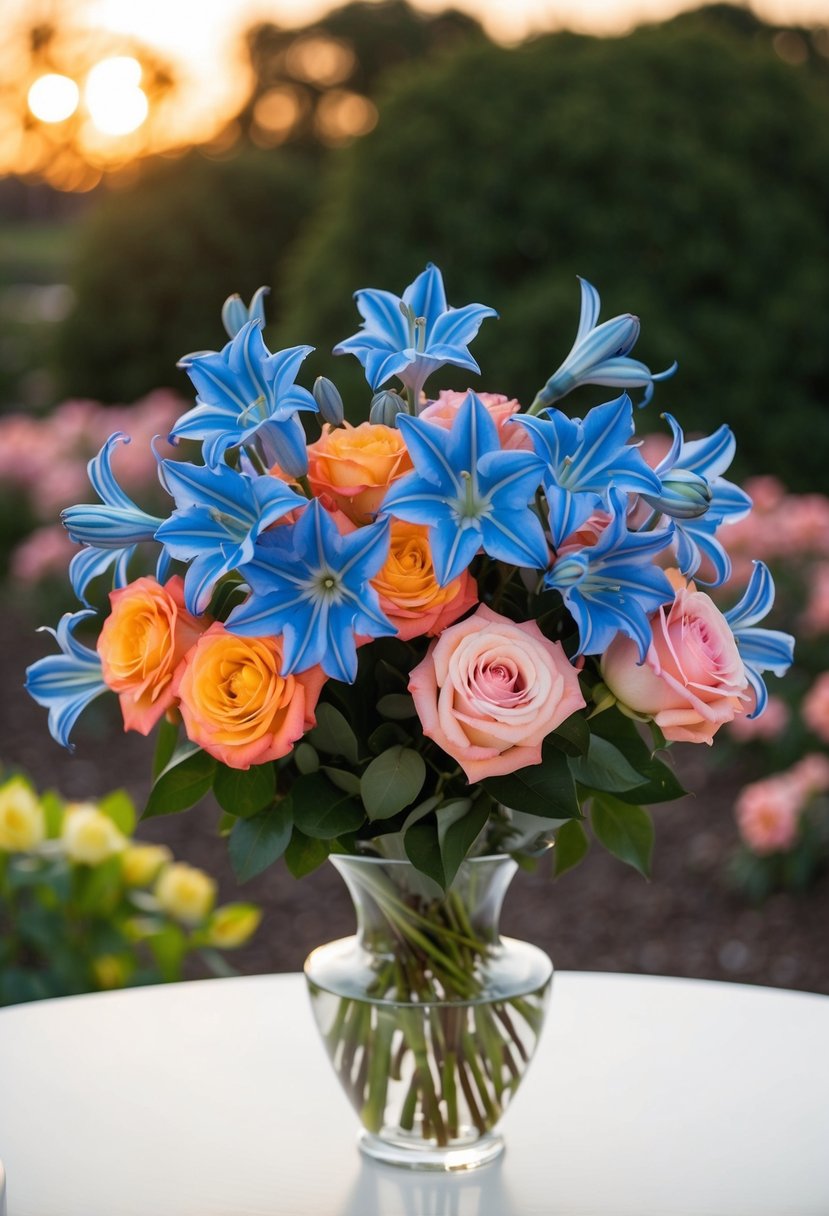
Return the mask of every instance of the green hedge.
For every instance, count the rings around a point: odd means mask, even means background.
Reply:
[[[636,352],[656,370],[679,358],[679,377],[660,387],[649,420],[657,428],[659,408],[674,411],[689,430],[708,429],[727,419],[739,435],[740,470],[777,471],[795,488],[824,484],[829,423],[825,401],[829,370],[829,98],[825,73],[784,63],[772,50],[771,32],[753,21],[721,21],[701,13],[616,40],[554,35],[515,50],[475,47],[448,63],[408,69],[386,96],[377,130],[336,157],[320,210],[291,259],[291,295],[280,344],[301,340],[329,347],[357,328],[351,292],[366,285],[400,291],[430,259],[442,266],[454,305],[474,300],[497,307],[503,319],[487,322],[473,349],[486,374],[479,387],[530,398],[570,347],[578,315],[577,273],[586,276],[602,291],[603,318],[628,309],[642,316],[643,335]],[[318,355],[316,369],[356,388],[360,372]],[[468,374],[451,381],[465,388]]]

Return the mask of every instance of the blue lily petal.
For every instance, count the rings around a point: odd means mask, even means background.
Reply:
[[[229,571],[243,567],[252,557],[254,541],[266,529],[293,510],[307,505],[307,501],[275,477],[251,476],[221,464],[214,468],[166,460],[161,462],[160,473],[164,484],[176,502],[176,509],[157,529],[156,535],[172,558],[191,563],[183,581],[187,610],[196,615],[203,613],[209,603],[215,584]]]
[[[64,747],[74,750],[69,738],[72,729],[80,714],[91,701],[107,690],[102,675],[101,660],[96,652],[90,650],[74,638],[73,631],[79,622],[97,614],[92,610],[85,609],[63,615],[56,630],[47,629],[56,639],[62,653],[40,659],[27,668],[25,688],[35,701],[49,709],[48,726],[53,738]]]
[[[581,293],[580,319],[574,344],[564,361],[537,395],[529,411],[534,413],[562,398],[582,384],[595,384],[629,388],[643,386],[646,392],[640,405],[646,405],[652,396],[654,383],[670,376],[676,371],[677,363],[656,375],[642,362],[628,358],[639,337],[640,328],[639,319],[631,314],[623,314],[597,325],[600,305],[599,292],[586,280],[579,278]]]
[[[228,448],[256,441],[263,426],[273,430],[294,425],[297,411],[317,411],[317,406],[311,393],[293,383],[302,362],[313,348],[308,346],[298,346],[273,354],[268,351],[261,334],[261,320],[257,317],[247,321],[221,352],[206,352],[185,357],[181,362],[197,390],[197,404],[177,421],[171,433],[171,440],[195,439],[204,441],[204,458],[211,467],[220,464]]]
[[[671,543],[671,530],[631,533],[627,527],[625,494],[613,488],[609,496],[611,520],[595,545],[558,559],[545,577],[545,586],[558,589],[576,623],[579,634],[579,654],[601,654],[620,631],[636,643],[641,663],[653,638],[648,617],[663,604],[673,599],[674,593],[665,572],[653,564],[654,557]]]
[[[675,539],[677,559],[680,571],[689,577],[693,576],[704,585],[718,586],[729,578],[732,563],[717,534],[720,527],[742,520],[751,509],[751,499],[742,489],[722,477],[736,454],[736,442],[729,426],[723,425],[709,436],[686,442],[681,426],[667,412],[663,416],[671,427],[673,438],[671,449],[655,470],[661,481],[662,489],[658,495],[643,494],[644,500],[655,509],[671,514],[675,521]],[[671,508],[669,498],[672,486],[678,477],[698,478],[708,486],[709,499],[707,510],[689,518]],[[709,559],[714,578],[706,582],[697,573],[704,559]]]
[[[756,561],[747,589],[738,603],[724,615],[731,629],[740,652],[749,682],[755,694],[755,707],[749,718],[757,718],[766,708],[768,692],[761,674],[767,670],[778,676],[785,674],[794,659],[794,638],[787,633],[756,627],[758,622],[764,619],[773,606],[775,591],[771,574],[764,562]]]
[[[428,376],[447,363],[477,372],[481,369],[466,348],[476,335],[484,318],[498,315],[493,309],[475,303],[456,310],[447,305],[441,271],[431,263],[405,290],[401,299],[387,291],[368,289],[357,292],[355,296],[358,310],[363,318],[362,330],[335,346],[334,354],[354,354],[364,367],[370,387],[375,391],[393,376],[398,376],[416,404]]]
[[[251,592],[249,599],[231,612],[226,625],[231,631],[251,637],[268,633],[283,634],[283,672],[303,671],[319,663],[328,676],[353,683],[357,673],[356,636],[392,636],[397,632],[380,608],[379,599],[369,581],[380,569],[387,556],[390,520],[370,525],[343,537],[331,518],[316,499],[312,500],[297,522],[267,535],[255,547],[253,557],[244,569]]]
[[[569,523],[573,517],[582,521],[602,503],[607,504],[611,486],[632,494],[660,493],[662,486],[659,476],[647,465],[638,449],[627,442],[634,433],[632,402],[624,393],[619,398],[590,410],[583,420],[569,418],[557,409],[548,410],[545,418],[529,415],[515,417],[511,423],[523,426],[528,430],[536,452],[546,463],[544,486],[550,507],[550,528],[554,547],[558,548],[572,529]],[[571,503],[562,497],[562,491],[579,501]]]
[[[108,550],[119,550],[152,538],[162,519],[150,515],[142,510],[129,498],[116,481],[111,466],[112,453],[119,442],[130,443],[129,437],[121,433],[116,433],[109,437],[99,452],[88,464],[90,482],[101,499],[101,504],[81,504],[67,508],[60,515],[72,541]]]
[[[391,485],[380,510],[406,521],[430,525],[430,542],[437,580],[445,586],[463,571],[480,548],[498,560],[539,569],[545,569],[550,559],[542,525],[529,505],[542,478],[544,466],[540,457],[525,451],[502,451],[493,419],[479,398],[470,391],[448,430],[418,418],[400,414],[398,421],[415,469]]]

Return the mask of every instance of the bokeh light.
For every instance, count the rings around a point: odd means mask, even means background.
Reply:
[[[138,129],[145,120],[149,111],[148,97],[140,87],[142,72],[141,64],[132,56],[114,56],[98,62],[88,74],[84,91],[84,99],[93,123],[100,132],[114,136],[125,135]]]
[[[33,115],[41,121],[48,123],[57,123],[65,121],[75,112],[79,104],[80,92],[77,83],[68,76],[55,73],[48,73],[35,80],[29,90],[27,99],[29,108]]]

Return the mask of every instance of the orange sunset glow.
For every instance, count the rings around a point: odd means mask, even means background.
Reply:
[[[219,147],[235,138],[227,123],[250,95],[251,72],[244,41],[245,30],[260,21],[292,29],[315,22],[334,7],[325,0],[163,0],[6,0],[0,69],[0,173],[44,178],[62,190],[83,190],[95,185],[106,171],[122,167],[137,157],[219,139]],[[290,81],[309,82],[327,91],[314,118],[318,136],[327,143],[345,142],[372,129],[378,117],[372,101],[345,86],[355,58],[350,47],[331,38],[309,37],[292,48],[286,65],[291,79],[276,83],[255,101],[254,138],[263,147],[278,145],[304,117],[304,95]],[[455,0],[454,7],[480,20],[490,37],[509,43],[546,30],[562,28],[597,34],[620,34],[639,23],[667,18],[695,5],[692,0],[468,0]],[[827,16],[825,0],[756,0],[752,10],[767,20],[783,24],[819,25]],[[444,7],[443,0],[417,0],[420,10],[435,14]]]

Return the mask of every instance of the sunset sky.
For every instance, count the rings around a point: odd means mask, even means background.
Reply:
[[[166,107],[153,106],[150,118],[162,133],[165,146],[209,139],[244,100],[250,84],[241,33],[256,20],[268,20],[290,27],[310,23],[337,5],[328,0],[2,0],[0,59],[0,78],[5,78],[7,100],[15,78],[25,95],[33,82],[20,77],[20,65],[28,56],[28,30],[37,22],[52,23],[63,31],[69,28],[92,31],[89,38],[103,40],[104,55],[130,55],[129,46],[119,50],[118,39],[134,37],[163,56],[174,71],[177,84],[175,96]],[[599,34],[619,34],[642,22],[655,21],[698,6],[698,0],[451,0],[453,6],[479,18],[493,38],[515,43],[530,34],[560,28]],[[751,7],[761,17],[780,24],[827,25],[827,0],[753,0]],[[106,163],[110,148],[130,159],[129,135],[105,130],[92,114],[82,134],[94,158],[97,151]],[[112,77],[118,97],[101,92],[100,110],[119,114],[126,106],[126,123],[137,104],[146,108],[146,97],[139,95],[140,81],[129,76],[135,62],[120,82]],[[21,169],[12,131],[0,116],[0,170]],[[76,82],[63,80],[66,90],[85,88],[84,103],[88,106],[89,59],[82,68],[76,56]],[[446,0],[415,0],[417,7],[434,12],[447,7]],[[147,123],[141,129],[154,148],[160,145]],[[71,65],[48,69],[72,75]]]

